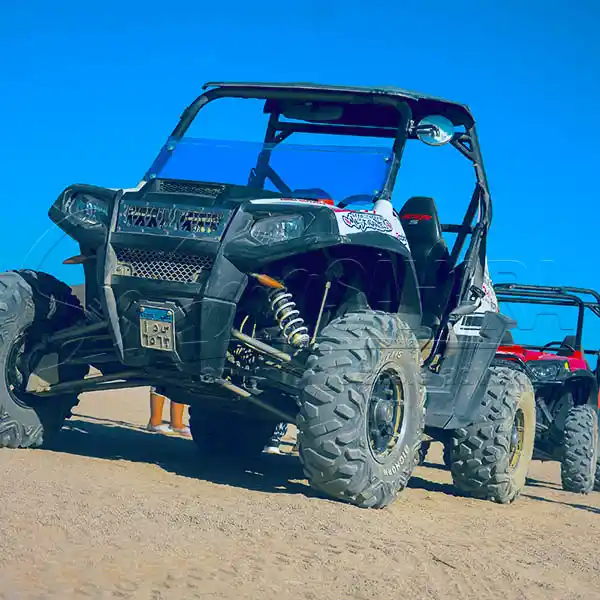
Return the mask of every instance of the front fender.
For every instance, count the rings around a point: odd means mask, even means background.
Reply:
[[[576,371],[564,381],[565,390],[572,393],[575,405],[582,405],[586,404],[592,406],[597,409],[600,407],[600,400],[598,383],[594,374],[583,369]]]

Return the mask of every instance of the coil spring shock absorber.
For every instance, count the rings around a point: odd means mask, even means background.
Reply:
[[[292,294],[284,287],[271,291],[269,295],[270,307],[285,339],[291,345],[298,348],[303,348],[307,346],[310,340],[308,333],[308,328],[304,325],[304,321],[296,308],[296,304],[292,299]]]

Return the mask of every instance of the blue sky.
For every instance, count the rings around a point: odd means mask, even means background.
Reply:
[[[489,241],[490,266],[494,279],[550,284],[572,284],[599,288],[597,222],[600,212],[596,179],[600,155],[593,125],[600,89],[600,5],[593,1],[528,0],[429,2],[306,1],[295,5],[268,0],[259,3],[221,2],[90,1],[85,3],[29,1],[20,5],[3,3],[0,9],[0,82],[0,110],[4,139],[0,147],[0,162],[3,235],[0,242],[0,269],[20,267],[42,268],[74,284],[82,277],[79,267],[63,267],[60,261],[77,250],[47,219],[47,208],[65,186],[79,181],[112,187],[135,185],[143,175],[183,109],[209,80],[296,80],[341,83],[396,85],[465,102],[475,113],[494,204],[494,218]],[[430,193],[440,200],[440,211],[461,212],[466,204],[462,184],[453,183],[461,168],[470,177],[469,168],[454,157],[444,167],[415,166],[415,181],[400,191]],[[235,137],[237,131],[223,124],[223,137]]]

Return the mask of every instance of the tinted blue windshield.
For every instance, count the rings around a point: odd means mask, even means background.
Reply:
[[[392,151],[388,148],[374,147],[352,147],[305,145],[295,145],[282,143],[273,147],[269,161],[270,166],[281,180],[298,196],[302,196],[301,190],[320,189],[337,202],[354,195],[364,195],[372,198],[380,192],[386,180],[391,164]],[[147,175],[164,178],[223,183],[247,186],[252,169],[256,168],[263,144],[259,142],[233,141],[187,138],[172,140],[165,146]],[[262,188],[286,193],[267,178]],[[304,197],[314,197],[308,194]]]

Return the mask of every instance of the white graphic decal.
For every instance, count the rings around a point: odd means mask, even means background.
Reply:
[[[336,214],[336,218],[340,234],[345,236],[361,234],[366,231],[374,231],[392,236],[408,248],[408,243],[402,226],[396,217],[391,218],[376,213],[372,211],[355,211],[340,209],[334,209]]]
[[[348,227],[358,229],[363,232],[370,230],[386,233],[392,232],[393,228],[389,220],[379,215],[371,213],[355,212],[349,212],[342,215],[342,220]]]
[[[457,335],[470,336],[475,336],[479,335],[480,329],[483,322],[483,317],[485,312],[499,312],[499,307],[488,267],[487,259],[486,258],[484,273],[484,280],[482,284],[482,289],[484,295],[478,308],[471,315],[467,315],[458,321],[454,327],[454,330]]]

